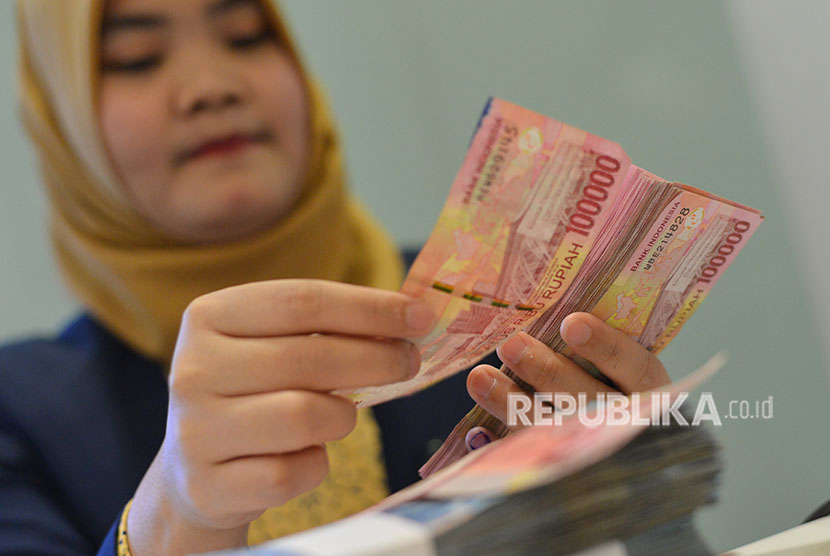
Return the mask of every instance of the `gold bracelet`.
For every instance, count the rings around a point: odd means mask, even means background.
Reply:
[[[117,532],[117,539],[116,543],[118,556],[132,556],[129,546],[127,532],[127,517],[133,501],[132,498],[126,505],[122,513]]]

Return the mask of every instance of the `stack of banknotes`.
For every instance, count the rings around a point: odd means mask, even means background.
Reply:
[[[364,556],[509,555],[530,554],[596,556],[702,556],[712,554],[693,526],[693,511],[714,500],[720,466],[717,446],[706,427],[683,425],[676,421],[657,427],[635,421],[589,425],[573,414],[556,426],[532,426],[473,452],[460,461],[391,496],[369,510],[340,521],[240,551],[217,553],[226,556]],[[724,363],[717,356],[693,374],[662,392],[661,397],[641,396],[638,401],[640,414],[649,414],[657,403],[660,412],[677,401],[680,393],[691,391]],[[597,403],[585,410],[589,422],[603,409]]]
[[[489,99],[436,226],[407,275],[402,292],[425,299],[441,317],[431,332],[415,341],[423,355],[420,373],[406,382],[352,392],[359,406],[369,406],[416,392],[473,364],[522,329],[570,357],[558,330],[564,317],[575,311],[591,312],[657,353],[676,336],[764,219],[757,210],[681,183],[669,182],[633,164],[618,144],[497,98]],[[465,435],[474,426],[485,426],[500,437],[508,432],[502,424],[477,406],[452,432],[448,439],[421,471],[424,477],[466,455]],[[588,371],[602,378],[588,362],[576,360]],[[505,365],[501,370],[529,390]]]

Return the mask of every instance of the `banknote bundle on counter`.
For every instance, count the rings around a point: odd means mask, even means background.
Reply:
[[[395,494],[370,509],[344,520],[240,551],[217,553],[226,556],[362,556],[509,555],[647,556],[700,556],[712,554],[693,526],[693,511],[713,500],[719,469],[716,444],[706,427],[684,425],[677,421],[659,427],[631,421],[590,426],[573,414],[555,426],[532,426],[473,452],[456,463]],[[692,390],[723,363],[717,357],[661,394],[664,404],[674,404],[680,393]],[[648,414],[655,397],[639,397],[640,412]],[[598,403],[585,410],[590,421],[603,409]],[[678,412],[690,416],[685,406]]]

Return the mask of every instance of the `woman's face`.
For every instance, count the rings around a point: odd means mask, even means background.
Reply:
[[[108,0],[102,25],[99,118],[105,143],[124,188],[140,214],[161,231],[186,242],[207,242],[237,239],[265,229],[289,213],[300,195],[310,147],[308,103],[302,78],[288,51],[279,44],[258,0]]]

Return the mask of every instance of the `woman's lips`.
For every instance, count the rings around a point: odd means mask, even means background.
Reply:
[[[193,160],[219,156],[224,156],[237,153],[252,145],[265,142],[270,140],[270,134],[264,131],[251,134],[243,134],[239,133],[229,135],[209,141],[185,153],[179,157],[179,162],[182,163]]]
[[[207,143],[198,149],[193,153],[192,158],[198,158],[219,155],[230,154],[239,151],[252,144],[252,141],[246,136],[236,135],[223,139]]]

